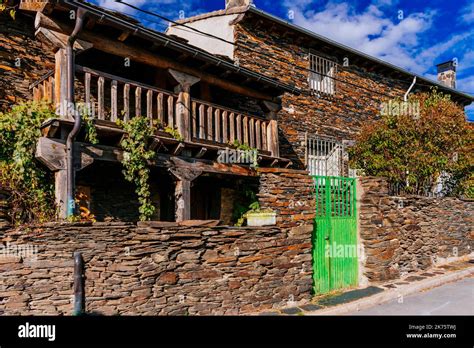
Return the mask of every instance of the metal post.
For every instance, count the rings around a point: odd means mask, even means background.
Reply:
[[[75,252],[74,255],[74,310],[73,315],[77,316],[85,314],[85,282],[84,267],[84,263],[81,252]]]

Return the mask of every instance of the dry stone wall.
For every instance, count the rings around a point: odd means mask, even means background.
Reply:
[[[82,251],[86,267],[86,307],[88,312],[100,315],[172,315],[241,314],[288,304],[288,302],[309,299],[312,286],[311,257],[311,242],[305,229],[297,228],[262,227],[256,228],[212,227],[195,223],[182,223],[150,222],[137,225],[124,223],[97,223],[92,225],[70,224],[51,224],[26,230],[8,230],[1,238],[4,250],[18,250],[18,246],[30,251],[20,257],[11,252],[0,257],[0,314],[33,315],[71,315],[73,306],[73,252]]]
[[[389,196],[387,182],[384,178],[365,177],[359,178],[361,193],[359,222],[360,234],[365,252],[365,274],[369,280],[375,281],[399,278],[400,274],[427,269],[433,265],[450,259],[470,255],[474,249],[474,201],[467,201],[449,197],[440,198],[415,196],[399,197]]]

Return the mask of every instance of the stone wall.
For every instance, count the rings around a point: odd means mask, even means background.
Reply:
[[[0,188],[0,233],[5,230],[9,228],[11,224],[10,208],[9,201],[9,192],[5,189],[1,187]]]
[[[11,254],[0,257],[0,314],[67,315],[72,314],[73,274],[73,252],[82,251],[86,266],[86,303],[88,312],[107,315],[117,314],[128,315],[175,315],[238,314],[268,309],[276,306],[287,305],[288,301],[297,301],[309,299],[312,286],[310,234],[298,228],[262,227],[258,228],[210,227],[208,222],[199,224],[156,222],[136,225],[123,223],[97,223],[93,225],[67,224],[52,224],[25,230],[9,230],[0,240],[11,250],[19,245],[35,251],[33,255],[16,256]]]
[[[240,66],[246,67],[300,88],[304,92],[300,95],[285,93],[282,99],[283,108],[278,114],[281,156],[290,158],[297,168],[304,168],[305,148],[305,133],[311,136],[318,135],[332,136],[340,139],[353,140],[363,125],[378,117],[381,102],[387,100],[387,95],[393,97],[405,94],[406,87],[382,74],[371,72],[354,64],[350,61],[347,67],[343,67],[343,57],[325,57],[333,59],[339,62],[335,94],[330,98],[311,95],[308,82],[309,50],[314,48],[299,38],[297,34],[291,35],[288,30],[280,30],[261,22],[248,13],[235,27],[235,42],[239,45],[246,45],[260,54],[235,46],[235,59],[238,59]]]
[[[290,228],[300,226],[307,230],[309,239],[311,235],[315,213],[314,185],[313,180],[306,171],[290,169],[274,168],[259,168],[260,184],[258,198],[261,207],[271,209],[277,212],[277,226],[284,228]]]
[[[359,213],[359,223],[360,235],[365,251],[365,274],[369,280],[374,281],[398,278],[403,273],[426,269],[434,264],[459,257],[469,255],[474,249],[474,201],[466,201],[450,197],[439,198],[415,196],[399,197],[389,196],[387,181],[381,178],[364,177],[359,179],[360,200]]]
[[[19,101],[32,99],[32,93],[29,89],[30,85],[39,79],[49,71],[54,69],[54,56],[53,49],[50,45],[43,43],[35,38],[34,33],[34,16],[27,15],[18,11],[15,21],[7,14],[0,14],[0,110],[6,110]]]

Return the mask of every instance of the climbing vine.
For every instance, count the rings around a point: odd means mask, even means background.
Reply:
[[[150,126],[147,118],[140,116],[132,119],[126,123],[120,121],[119,123],[128,135],[121,141],[121,146],[124,151],[124,157],[122,163],[124,167],[123,172],[126,180],[135,184],[140,206],[139,210],[141,221],[149,220],[155,212],[155,208],[151,201],[151,195],[149,181],[150,173],[150,169],[148,165],[148,161],[153,159],[155,153],[147,149],[148,140],[155,132],[156,128]]]
[[[46,119],[55,117],[54,111],[49,104],[43,103],[28,102],[19,104],[6,113],[0,113],[0,186],[7,186],[11,192],[12,220],[17,224],[31,222],[42,222],[54,219],[56,212],[54,201],[54,192],[52,176],[35,160],[35,149],[37,140],[41,135],[40,126]]]
[[[86,134],[85,135],[86,140],[90,142],[92,144],[98,144],[97,131],[95,126],[94,119],[89,113],[82,113],[82,118]]]
[[[0,14],[3,12],[8,12],[10,16],[14,21],[16,17],[16,6],[8,6],[7,0],[0,0]]]

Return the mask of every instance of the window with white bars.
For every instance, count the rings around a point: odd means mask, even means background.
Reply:
[[[318,94],[333,95],[336,90],[336,83],[335,79],[337,71],[337,62],[323,58],[314,54],[310,52],[309,55],[310,65],[309,84],[311,92]]]
[[[345,176],[344,163],[345,160],[344,155],[345,151],[344,144],[333,138],[317,136],[307,137],[306,157],[307,167],[310,175],[323,176]]]

